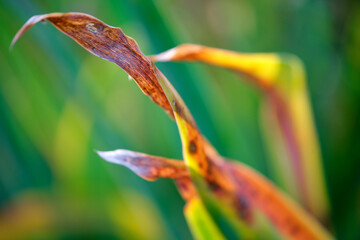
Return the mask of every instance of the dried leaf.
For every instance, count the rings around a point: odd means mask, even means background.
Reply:
[[[170,178],[174,179],[186,177],[189,177],[186,167],[182,161],[168,159],[160,157],[152,156],[146,154],[120,149],[122,150],[108,151],[96,151],[100,156],[107,161],[110,162],[125,166],[134,172],[141,177],[149,181],[153,181],[159,178]]]
[[[101,157],[107,161],[124,166],[128,168],[141,177],[149,181],[153,181],[159,178],[169,178],[174,179],[183,198],[187,201],[191,199],[197,194],[195,189],[190,179],[190,177],[186,167],[183,161],[168,159],[164,158],[131,151],[127,150],[117,150],[113,151],[97,151],[100,157]]]
[[[106,160],[106,161],[124,166],[128,168],[139,176],[149,181],[153,181],[159,178],[170,178],[175,180],[179,190],[184,199],[188,201],[197,194],[190,177],[189,171],[183,161],[164,158],[126,150],[117,150],[113,151],[97,151],[100,157]],[[216,194],[225,198],[233,194],[234,191],[229,189],[229,187],[226,182],[217,181],[217,177],[213,179],[208,180],[212,189]],[[246,208],[239,206],[239,214],[243,215],[247,212],[247,217],[250,218],[250,206],[247,205]],[[229,201],[235,201],[238,199],[229,199]]]
[[[172,110],[166,97],[156,78],[154,71],[152,67],[152,62],[140,50],[136,42],[131,38],[125,35],[120,28],[115,28],[106,24],[92,16],[81,13],[50,13],[52,14],[37,15],[30,18],[18,32],[11,43],[12,48],[22,35],[35,24],[41,21],[47,20],[64,33],[70,37],[89,52],[99,57],[112,62],[118,65],[128,73],[136,82],[142,91],[147,95],[157,104],[161,107],[173,118]]]

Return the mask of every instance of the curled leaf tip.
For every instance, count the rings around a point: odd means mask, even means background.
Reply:
[[[41,21],[43,21],[47,18],[51,16],[53,16],[53,17],[62,15],[62,13],[52,13],[50,14],[36,15],[30,18],[21,28],[16,34],[12,40],[12,41],[9,48],[11,51],[12,49],[21,36],[35,24]]]

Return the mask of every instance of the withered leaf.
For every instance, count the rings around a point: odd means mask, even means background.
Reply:
[[[104,159],[109,162],[115,163],[126,167],[130,169],[138,175],[146,180],[153,181],[159,178],[170,178],[174,179],[186,177],[189,177],[186,167],[183,161],[177,160],[168,159],[164,158],[126,150],[119,149],[114,151],[97,151],[98,154]]]
[[[149,181],[153,181],[159,178],[169,178],[174,179],[178,187],[180,193],[185,200],[188,201],[193,198],[196,194],[196,190],[190,178],[190,176],[185,165],[183,161],[177,160],[168,159],[164,158],[126,150],[119,149],[114,151],[96,151],[100,156],[107,161],[110,162],[125,166],[141,177]]]
[[[182,196],[187,202],[197,195],[197,192],[191,180],[189,172],[184,162],[180,160],[174,160],[132,151],[119,149],[120,150],[108,151],[97,151],[100,157],[109,162],[121,165],[127,167],[139,176],[149,181],[153,181],[159,178],[170,178],[174,180]],[[212,190],[215,194],[224,198],[230,203],[237,206],[238,213],[240,216],[250,218],[251,211],[249,205],[245,206],[239,206],[239,201],[244,201],[244,199],[234,198],[234,191],[230,190],[229,187],[228,182],[223,181],[219,181],[219,178],[209,176],[211,179],[209,183]]]
[[[140,50],[136,42],[130,37],[126,36],[120,28],[111,27],[94,17],[83,13],[50,13],[52,14],[37,15],[30,18],[18,32],[15,36],[11,44],[11,48],[23,34],[35,24],[41,21],[47,20],[64,33],[70,37],[89,52],[99,57],[112,62],[118,65],[128,73],[136,82],[142,91],[147,95],[157,104],[161,107],[173,118],[172,109],[159,83],[156,78],[151,61]]]

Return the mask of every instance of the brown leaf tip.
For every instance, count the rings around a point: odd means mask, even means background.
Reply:
[[[97,151],[100,157],[104,159],[109,162],[125,166],[141,177],[147,180],[155,180],[160,177],[165,178],[171,178],[175,179],[179,178],[188,177],[188,173],[186,168],[183,162],[178,160],[168,159],[160,157],[152,156],[146,154],[125,150],[119,149],[121,150],[109,151]]]

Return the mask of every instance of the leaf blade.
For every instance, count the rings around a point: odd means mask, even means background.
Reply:
[[[12,40],[11,47],[18,41],[21,36],[35,24],[41,21],[47,20],[62,32],[71,38],[88,51],[93,54],[103,59],[107,60],[116,64],[129,74],[136,82],[144,94],[148,95],[152,101],[164,109],[165,112],[173,118],[172,109],[164,93],[157,80],[154,72],[151,66],[152,62],[141,52],[136,42],[131,38],[125,35],[120,28],[111,27],[93,16],[81,13],[73,13],[54,13],[34,16],[28,20],[18,32]]]

